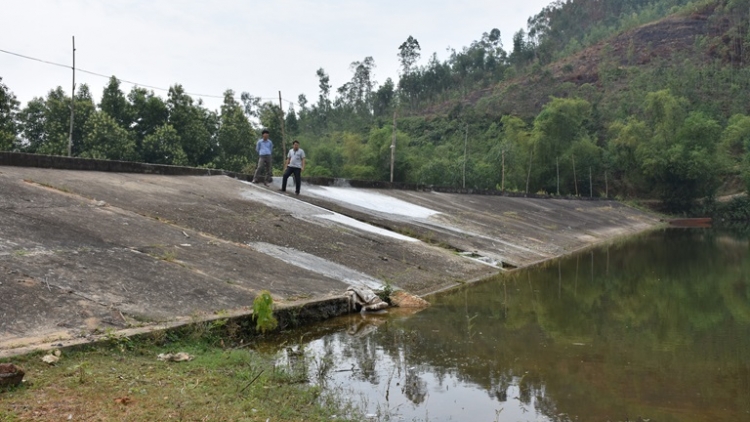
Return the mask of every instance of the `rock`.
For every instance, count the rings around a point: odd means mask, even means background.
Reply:
[[[59,361],[59,357],[54,355],[55,354],[49,354],[44,356],[40,359],[44,362],[50,365],[52,365],[58,362]]]
[[[180,353],[175,353],[159,354],[157,357],[158,360],[163,361],[169,361],[178,362],[189,361],[193,359],[193,357],[187,353],[183,352],[178,352]]]
[[[362,286],[356,287],[351,285],[347,290],[345,294],[348,298],[350,311],[359,311],[364,312],[368,311],[372,312],[382,310],[388,307],[388,303],[383,301],[369,288]]]
[[[8,363],[0,364],[0,389],[3,389],[18,386],[22,382],[25,372],[21,369],[17,367],[13,364]]]
[[[394,292],[390,295],[390,299],[393,306],[404,308],[425,308],[430,306],[429,302],[419,297],[402,290],[399,290]]]

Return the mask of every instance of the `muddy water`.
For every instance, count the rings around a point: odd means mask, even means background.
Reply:
[[[750,246],[747,235],[737,231],[670,229],[585,252],[529,270],[520,271],[431,298],[432,308],[416,313],[392,312],[387,315],[353,316],[337,319],[307,330],[290,333],[279,350],[280,362],[331,394],[347,398],[373,421],[619,421],[645,419],[656,421],[750,421]]]

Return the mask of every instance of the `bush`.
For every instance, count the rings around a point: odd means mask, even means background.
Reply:
[[[726,203],[718,205],[713,216],[714,219],[718,219],[726,221],[750,221],[750,197],[743,195],[732,199],[732,200]]]

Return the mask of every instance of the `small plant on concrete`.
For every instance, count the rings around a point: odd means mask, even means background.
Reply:
[[[254,299],[253,306],[253,318],[256,322],[256,329],[264,333],[277,327],[278,322],[273,315],[273,300],[269,291],[264,290]]]
[[[376,294],[382,301],[387,303],[390,305],[392,304],[391,297],[394,291],[393,287],[390,281],[386,280],[382,290],[376,292]]]
[[[174,262],[176,258],[176,254],[172,251],[165,251],[164,254],[159,257],[162,261],[163,260],[167,262]]]

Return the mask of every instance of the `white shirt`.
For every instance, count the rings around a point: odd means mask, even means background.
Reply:
[[[305,152],[300,147],[296,151],[292,148],[289,152],[287,157],[290,159],[288,167],[302,168],[302,161],[305,157]]]

